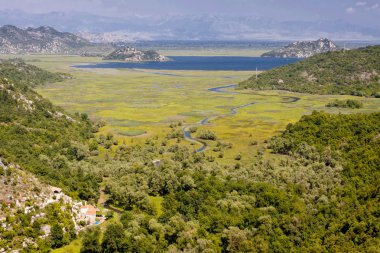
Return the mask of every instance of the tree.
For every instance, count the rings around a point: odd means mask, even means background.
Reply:
[[[112,223],[108,225],[107,225],[102,244],[103,252],[108,253],[114,253],[123,252],[122,247],[122,243],[124,236],[124,232],[123,227],[121,224],[117,223]]]
[[[80,252],[83,253],[100,253],[102,250],[100,243],[100,238],[101,232],[99,228],[100,227],[89,227],[84,233],[82,237],[82,246]]]
[[[54,223],[51,228],[51,232],[50,239],[52,248],[58,248],[63,246],[63,241],[64,233],[62,228],[58,223]]]
[[[229,227],[228,229],[224,229],[222,237],[223,246],[225,247],[228,252],[252,252],[254,251],[254,247],[253,243],[249,240],[250,234],[251,232],[248,230],[242,230],[236,227]]]

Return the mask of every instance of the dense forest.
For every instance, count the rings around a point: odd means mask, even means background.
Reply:
[[[259,90],[286,90],[296,92],[319,94],[347,94],[361,96],[369,96],[380,97],[380,46],[371,46],[365,48],[355,49],[347,51],[338,51],[325,53],[316,55],[302,61],[261,73],[256,80],[255,76],[239,84],[241,88],[251,88]]]
[[[303,160],[309,160],[337,168],[338,164],[342,166],[341,176],[341,184],[327,195],[318,197],[326,197],[326,202],[319,206],[319,210],[323,212],[314,219],[319,225],[314,227],[314,233],[320,237],[325,245],[331,245],[331,249],[342,249],[341,246],[346,245],[347,251],[360,250],[366,252],[371,252],[371,248],[367,248],[368,244],[379,245],[380,241],[380,232],[379,228],[380,220],[379,212],[380,208],[379,190],[380,180],[380,113],[343,115],[333,115],[315,111],[312,115],[303,117],[299,122],[293,125],[289,124],[286,130],[283,134],[272,139],[271,146],[274,152],[298,157]]]
[[[261,152],[254,154],[255,162],[249,165],[232,164],[228,166],[208,160],[206,156],[176,145],[164,147],[169,154],[157,167],[150,161],[157,156],[161,147],[158,140],[150,140],[143,146],[119,146],[112,162],[107,162],[101,170],[106,182],[106,191],[111,197],[108,203],[124,209],[119,222],[108,224],[102,241],[102,231],[95,228],[84,233],[82,252],[290,252],[376,252],[380,241],[379,192],[380,136],[380,114],[333,115],[315,111],[311,116],[304,116],[298,123],[289,125],[285,132],[269,141],[267,150],[277,154],[277,160],[264,159]],[[163,204],[158,209],[155,203],[160,198]]]

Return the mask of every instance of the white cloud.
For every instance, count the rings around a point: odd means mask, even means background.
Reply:
[[[359,6],[363,6],[367,5],[367,2],[358,1],[357,3],[356,1],[356,5]]]
[[[348,7],[347,9],[346,7],[346,11],[345,9],[346,13],[349,13],[350,14],[355,12],[355,9],[352,7]]]
[[[366,11],[378,10],[380,6],[378,3],[376,3],[372,5],[365,8]]]

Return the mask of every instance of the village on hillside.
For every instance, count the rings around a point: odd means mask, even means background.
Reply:
[[[16,238],[15,233],[20,226],[21,228],[24,222],[34,228],[34,232],[26,233],[31,235],[15,240],[25,248],[29,245],[34,245],[39,238],[43,239],[51,235],[51,231],[55,221],[49,216],[55,216],[59,217],[59,225],[65,230],[72,229],[76,234],[88,226],[102,224],[110,214],[103,211],[95,206],[82,201],[75,200],[63,193],[61,189],[41,183],[36,177],[29,173],[22,170],[17,165],[5,165],[0,158],[0,233],[3,234],[5,239],[9,237]],[[0,238],[0,252],[7,252],[1,244],[3,238]]]

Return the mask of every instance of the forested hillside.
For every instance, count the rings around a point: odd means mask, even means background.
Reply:
[[[286,131],[269,142],[269,147],[276,155],[276,160],[265,159],[260,151],[253,155],[255,162],[250,165],[233,164],[223,165],[214,162],[201,153],[194,153],[180,145],[161,146],[157,140],[151,139],[142,146],[119,146],[112,162],[108,162],[98,173],[105,177],[106,191],[110,196],[109,203],[126,210],[121,216],[120,222],[108,226],[101,241],[101,231],[95,229],[85,232],[83,250],[94,248],[108,252],[158,252],[162,251],[179,252],[375,252],[380,242],[379,225],[379,202],[380,124],[380,114],[332,115],[316,111],[312,115],[303,117],[300,122],[288,126]],[[151,161],[162,152],[168,153],[157,167]]]
[[[302,61],[261,73],[256,80],[255,75],[246,81],[240,83],[240,87],[261,90],[286,90],[296,92],[319,94],[348,94],[362,96],[380,96],[380,46],[372,46],[368,47],[346,51],[338,51],[319,54]]]
[[[30,64],[26,64],[23,60],[19,59],[14,59],[10,60],[0,60],[0,76],[10,82],[15,84],[18,88],[26,87],[31,88],[40,85],[42,85],[48,82],[56,82],[63,81],[64,78],[70,78],[70,75],[62,73],[52,73],[39,68]]]
[[[336,168],[339,163],[343,166],[340,174],[342,178],[341,185],[325,196],[319,196],[316,202],[320,202],[321,198],[325,198],[317,207],[319,214],[314,220],[314,234],[321,238],[322,242],[331,249],[339,249],[349,251],[360,250],[365,253],[375,249],[367,246],[380,244],[380,232],[379,228],[380,220],[379,212],[380,208],[379,188],[380,182],[380,113],[343,115],[333,115],[320,112],[316,112],[309,116],[304,116],[296,125],[289,124],[285,132],[271,141],[271,147],[275,153],[288,154],[303,160],[309,160]]]
[[[89,154],[88,147],[86,143],[92,135],[92,126],[86,115],[69,115],[60,108],[55,106],[32,90],[31,87],[49,82],[61,81],[64,75],[51,73],[25,63],[19,60],[0,62],[0,157],[9,162],[15,163],[41,177],[51,184],[62,187],[69,193],[86,199],[96,197],[97,193],[97,182],[92,175],[79,169],[74,169],[70,165],[86,158]]]

